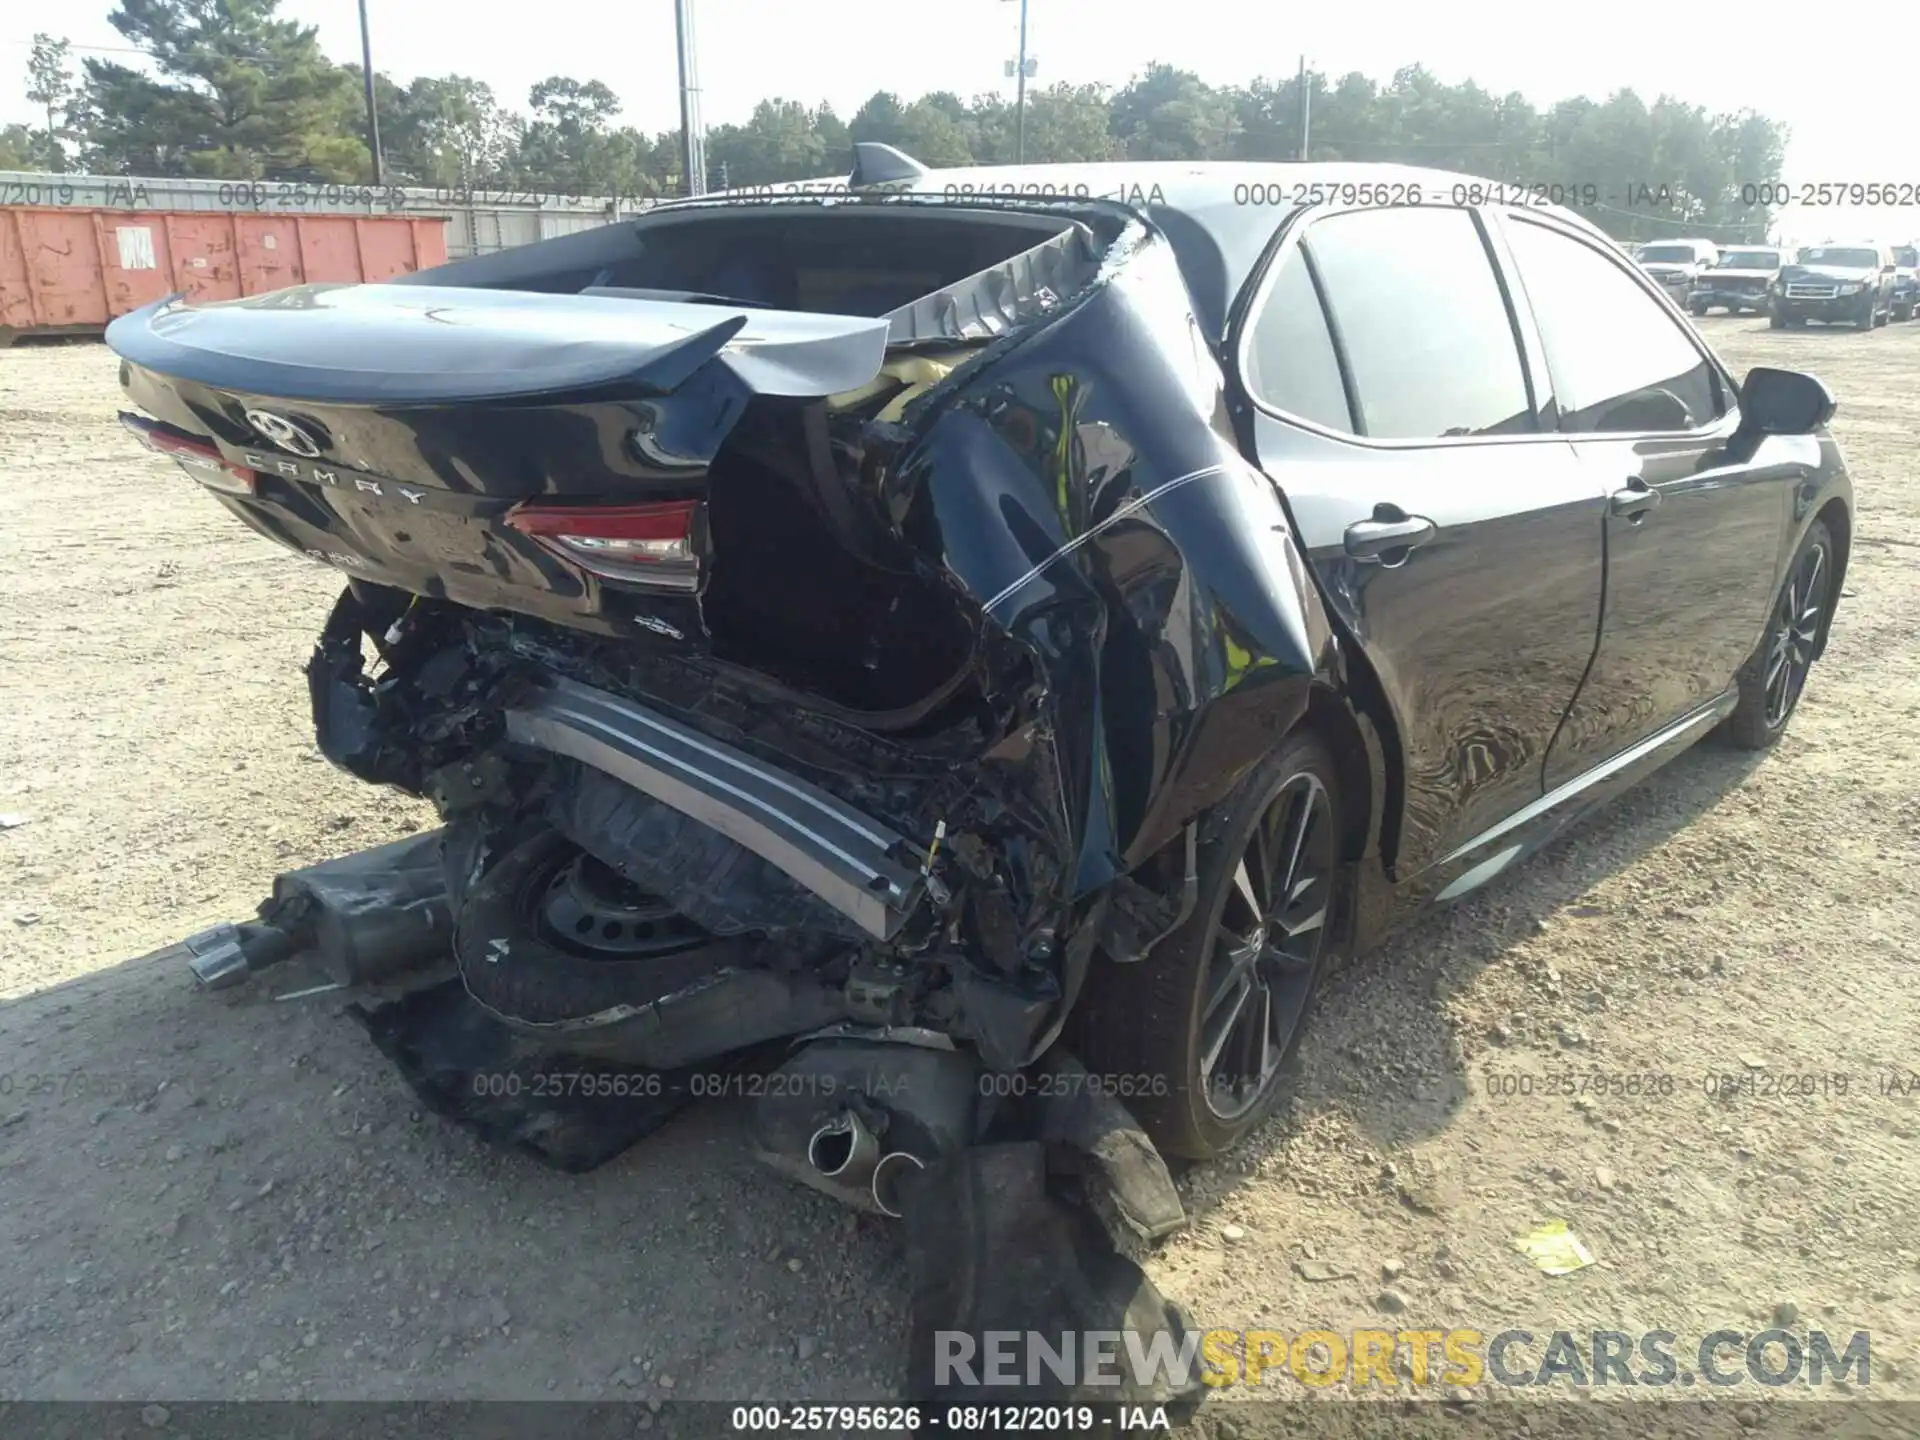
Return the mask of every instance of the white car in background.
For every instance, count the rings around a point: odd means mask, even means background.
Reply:
[[[1648,242],[1639,246],[1634,253],[1635,263],[1679,300],[1685,302],[1696,276],[1719,261],[1719,248],[1713,241],[1702,239],[1678,239]]]

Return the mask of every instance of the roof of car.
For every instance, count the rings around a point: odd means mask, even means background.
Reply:
[[[1232,301],[1251,274],[1280,221],[1300,204],[1322,199],[1335,203],[1384,204],[1473,196],[1499,199],[1499,182],[1456,172],[1379,162],[1107,161],[928,169],[917,175],[876,185],[874,192],[931,195],[955,199],[1002,196],[1009,201],[1078,197],[1115,200],[1141,209],[1170,236],[1205,328],[1218,336]],[[738,187],[701,198],[799,199],[808,194],[848,192],[845,176],[764,187]],[[1601,239],[1605,234],[1570,211],[1529,201],[1528,209],[1544,209]]]

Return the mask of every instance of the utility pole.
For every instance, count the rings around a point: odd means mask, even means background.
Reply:
[[[1311,96],[1304,53],[1300,58],[1298,74],[1298,85],[1300,97],[1300,111],[1301,135],[1298,160],[1305,162],[1310,158],[1310,118]]]
[[[706,193],[704,161],[704,138],[699,111],[697,74],[693,28],[692,0],[675,0],[676,33],[678,54],[681,122],[681,157],[684,187],[687,195],[696,196]]]
[[[1016,77],[1016,113],[1015,164],[1024,163],[1024,124],[1026,80],[1038,67],[1030,60],[1027,51],[1028,25],[1028,0],[1019,0],[1020,9],[1018,54],[1016,59],[1008,65],[1006,73]]]
[[[369,139],[372,158],[373,179],[375,186],[383,184],[383,158],[377,118],[375,78],[372,64],[366,0],[359,0],[358,6],[363,56],[363,75]]]
[[[1024,120],[1027,65],[1028,0],[1019,0],[1020,6],[1019,40],[1017,64],[1016,105],[1016,165],[1024,164]]]

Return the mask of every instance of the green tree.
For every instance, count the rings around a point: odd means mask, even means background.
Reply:
[[[66,170],[65,140],[70,133],[69,115],[78,91],[69,57],[70,41],[37,32],[32,39],[28,68],[27,100],[43,108],[46,120],[41,153],[47,169],[58,172]]]
[[[1196,74],[1155,62],[1113,96],[1110,106],[1110,131],[1126,158],[1138,160],[1191,160],[1228,157],[1236,129],[1234,96],[1204,84]]]
[[[330,62],[319,48],[314,27],[275,18],[279,0],[122,0],[109,19],[116,29],[148,55],[158,75],[150,76],[114,63],[88,59],[81,105],[89,166],[111,172],[349,181],[367,177],[371,156],[354,129],[355,100],[351,72]]]
[[[27,126],[17,123],[10,123],[0,128],[0,171],[22,171],[34,169],[36,164],[36,137]]]
[[[862,104],[848,123],[850,142],[882,143],[898,147],[902,138],[905,107],[897,94],[887,91],[878,91]]]
[[[1061,82],[1044,89],[1030,89],[1026,95],[1025,152],[1028,163],[1071,163],[1119,159],[1121,153],[1110,129],[1108,88],[1097,84],[1073,85]],[[1015,107],[996,94],[977,97],[971,108],[971,146],[977,162],[984,164],[1012,164],[1016,154]]]
[[[388,101],[383,84],[376,87],[376,101],[381,113],[384,157],[389,171],[408,181],[426,186],[482,186],[500,182],[519,147],[524,120],[501,107],[488,84],[467,77],[452,74],[444,77],[419,77]]]
[[[827,144],[819,128],[817,114],[800,102],[777,98],[761,101],[745,125],[720,125],[709,131],[705,145],[710,183],[717,186],[723,173],[727,186],[740,187],[819,177],[828,173]]]
[[[583,195],[611,195],[619,189],[622,154],[628,147],[612,139],[611,123],[621,110],[619,99],[604,82],[552,76],[533,86],[528,99],[533,118],[526,124],[511,168],[521,182],[535,189]]]

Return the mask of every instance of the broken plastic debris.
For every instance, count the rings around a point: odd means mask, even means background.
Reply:
[[[0,814],[0,830],[9,830],[29,823],[29,817],[21,813],[9,812]]]
[[[1594,1256],[1584,1243],[1562,1221],[1554,1220],[1545,1223],[1516,1242],[1518,1248],[1544,1273],[1551,1276],[1569,1275],[1594,1263]]]
[[[290,1001],[309,997],[315,995],[337,991],[347,988],[344,984],[338,982],[320,985],[275,996],[275,1001]]]

